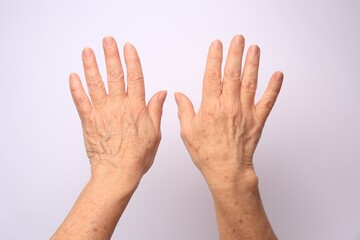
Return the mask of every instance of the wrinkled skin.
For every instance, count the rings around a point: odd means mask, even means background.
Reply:
[[[91,102],[88,98],[81,84],[79,77],[75,74],[71,74],[70,81],[70,86],[73,98],[81,119],[86,150],[91,164],[93,174],[105,174],[114,173],[126,176],[138,181],[147,170],[151,167],[161,138],[160,125],[163,105],[167,92],[161,91],[154,95],[146,106],[145,99],[144,80],[140,61],[135,48],[130,44],[125,44],[124,49],[125,61],[127,69],[127,92],[125,88],[124,75],[116,43],[113,38],[104,38],[104,49],[106,60],[109,93],[107,94],[98,69],[94,53],[91,49],[83,49],[83,64]]]
[[[222,59],[222,45],[220,41],[214,41],[210,47],[203,82],[203,91],[201,105],[199,111],[195,113],[192,103],[184,94],[176,93],[175,97],[178,107],[178,114],[181,126],[181,137],[193,161],[204,177],[213,196],[220,239],[226,240],[239,239],[277,239],[263,207],[258,187],[258,180],[253,165],[253,156],[258,143],[266,120],[269,115],[279,93],[283,79],[283,74],[279,72],[274,73],[262,98],[255,105],[254,100],[257,86],[260,55],[260,50],[258,46],[254,45],[249,48],[246,58],[244,69],[242,69],[242,60],[244,49],[244,38],[238,34],[231,42],[223,74],[221,69]]]
[[[219,185],[237,182],[244,178],[250,177],[255,174],[253,167],[253,156],[258,143],[266,120],[275,102],[280,90],[283,77],[281,72],[274,73],[264,94],[258,103],[254,103],[258,77],[260,50],[258,46],[254,45],[249,48],[244,68],[242,70],[242,60],[244,49],[244,37],[236,36],[231,42],[223,75],[221,70],[222,56],[222,45],[220,41],[214,41],[210,47],[203,82],[203,94],[200,108],[195,115],[191,101],[183,94],[177,93],[175,97],[179,107],[179,117],[181,125],[181,135],[185,145],[194,163],[204,176],[209,186]]]

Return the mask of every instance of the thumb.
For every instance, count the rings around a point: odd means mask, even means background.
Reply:
[[[180,122],[181,127],[182,129],[186,129],[190,124],[192,120],[195,116],[194,108],[192,103],[188,97],[181,93],[177,92],[175,94],[175,98],[178,108],[178,115]]]
[[[148,103],[147,107],[151,118],[154,124],[155,128],[158,132],[160,132],[160,128],[161,120],[163,109],[163,105],[165,101],[167,95],[167,91],[160,91],[151,97],[151,98]]]

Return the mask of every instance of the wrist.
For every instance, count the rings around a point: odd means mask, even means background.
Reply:
[[[123,195],[130,194],[131,196],[138,186],[141,180],[141,176],[116,169],[114,167],[102,166],[97,166],[96,168],[92,166],[91,173],[91,177],[90,182],[91,182],[100,186],[105,186],[103,187],[110,188],[114,193],[118,192]]]
[[[226,195],[231,194],[235,194],[251,192],[258,189],[258,178],[253,168],[247,169],[235,170],[217,170],[212,172],[202,173],[205,179],[210,190],[214,197]]]

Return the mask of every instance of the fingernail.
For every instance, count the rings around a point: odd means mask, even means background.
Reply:
[[[104,36],[103,42],[105,47],[110,47],[114,45],[114,41],[115,42],[113,37],[109,36],[105,37]]]
[[[93,54],[93,52],[91,48],[85,48],[83,51],[83,56],[87,58],[91,57]]]
[[[167,91],[162,91],[161,93],[160,91],[158,98],[161,102],[164,101],[167,95]]]

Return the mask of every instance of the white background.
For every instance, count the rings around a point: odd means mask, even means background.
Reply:
[[[92,47],[96,53],[101,71],[105,73],[101,41],[104,35],[113,35],[121,46],[128,40],[136,46],[141,58],[145,75],[147,99],[158,90],[168,90],[162,126],[163,138],[153,167],[145,176],[117,226],[113,239],[218,239],[212,199],[205,183],[191,161],[180,139],[176,105],[173,96],[174,91],[182,91],[190,97],[197,108],[200,102],[202,78],[208,46],[214,38],[222,40],[226,50],[233,35],[240,33],[245,36],[247,45],[255,43],[261,47],[262,53],[258,98],[262,93],[273,71],[282,70],[285,75],[284,85],[276,105],[268,121],[255,156],[255,167],[260,180],[261,195],[269,218],[279,239],[360,239],[360,76],[360,0],[284,1],[239,1],[191,0],[173,1],[158,0],[148,1],[50,1],[0,0],[0,239],[48,239],[64,219],[89,177],[89,165],[84,149],[80,123],[68,89],[68,74],[74,70],[83,78],[81,51],[86,46]]]

